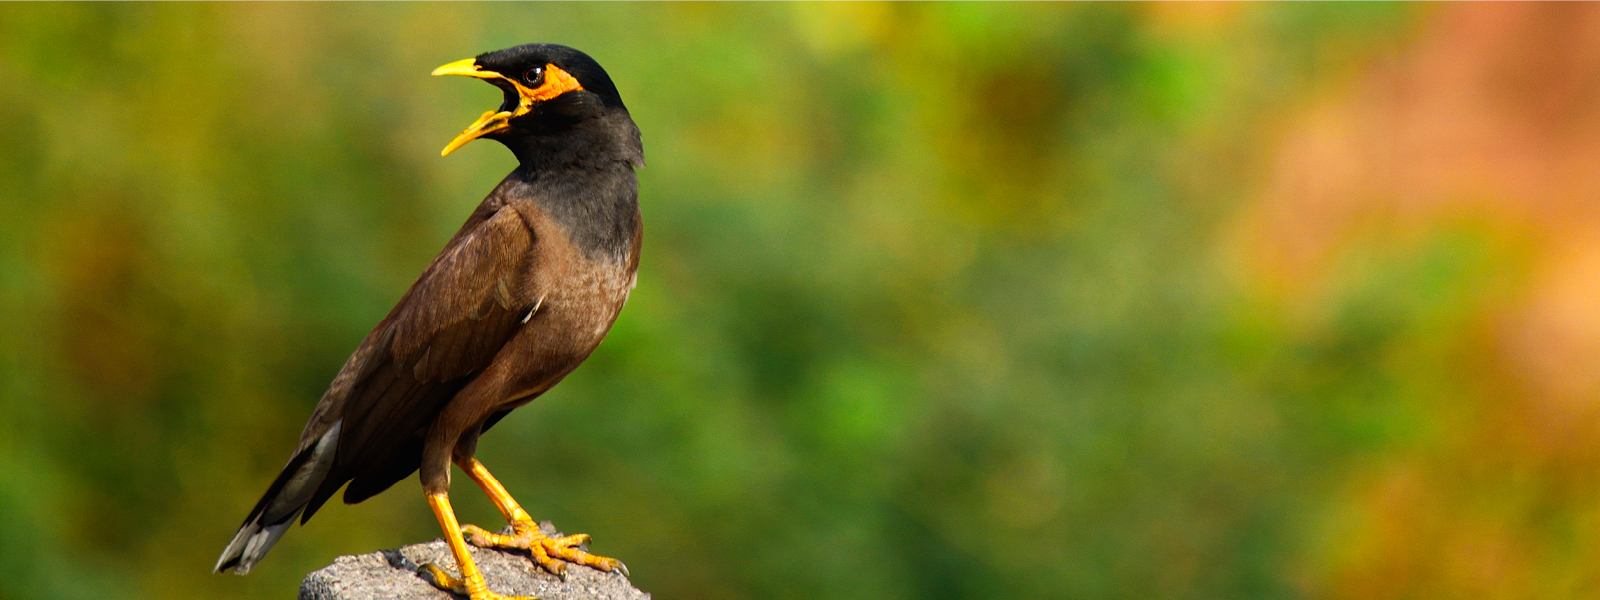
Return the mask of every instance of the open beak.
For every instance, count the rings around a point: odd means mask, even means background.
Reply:
[[[544,66],[544,75],[538,88],[530,89],[515,79],[480,67],[474,59],[465,59],[441,66],[432,72],[432,76],[449,75],[458,75],[486,80],[505,92],[507,100],[499,109],[486,112],[447,145],[441,153],[443,157],[473,140],[483,136],[511,128],[510,120],[524,115],[531,111],[535,103],[545,101],[570,91],[584,89],[573,76],[552,64]],[[514,89],[517,102],[512,107],[511,94]]]
[[[515,111],[494,110],[486,112],[465,130],[453,139],[441,152],[441,156],[446,156],[469,142],[482,136],[509,128],[511,119],[525,112],[529,104],[519,90],[523,98]],[[465,59],[441,66],[432,72],[432,76],[451,75],[467,76],[487,80],[494,84],[498,80],[508,82],[515,86],[515,82],[498,73],[481,69],[476,63],[476,59]]]

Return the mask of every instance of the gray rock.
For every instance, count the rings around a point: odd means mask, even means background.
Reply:
[[[460,573],[444,540],[435,541],[361,555],[339,557],[329,566],[311,573],[301,582],[299,600],[454,600],[457,596],[437,589],[415,573],[417,566],[431,561],[453,573]],[[485,577],[491,591],[506,595],[533,596],[545,600],[649,600],[650,595],[633,587],[622,573],[606,573],[585,566],[568,565],[566,581],[548,573],[534,563],[526,553],[469,547],[474,561]],[[542,522],[541,529],[548,535],[561,536],[549,522]]]

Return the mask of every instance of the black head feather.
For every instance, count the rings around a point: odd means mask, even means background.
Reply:
[[[626,109],[616,87],[607,73],[593,58],[574,48],[556,44],[535,44],[521,45],[478,55],[475,59],[480,68],[488,69],[509,77],[519,77],[530,69],[552,64],[573,75],[586,91],[597,96],[604,107]]]

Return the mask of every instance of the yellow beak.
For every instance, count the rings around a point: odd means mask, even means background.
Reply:
[[[457,75],[474,77],[486,79],[499,76],[500,75],[480,70],[476,63],[476,59],[464,59],[441,66],[435,69],[431,74],[433,76],[448,75]]]
[[[441,156],[446,156],[469,142],[482,136],[509,128],[509,121],[516,113],[501,111],[488,111],[449,143],[441,152]],[[501,74],[480,69],[474,59],[465,59],[444,65],[434,70],[431,76],[454,75],[471,77],[488,80],[493,79],[508,79]],[[527,104],[526,100],[521,104]]]
[[[431,75],[456,75],[489,80],[501,80],[507,82],[518,92],[519,102],[513,111],[488,111],[449,143],[440,154],[445,156],[471,141],[480,137],[510,128],[511,119],[527,114],[532,110],[535,103],[546,101],[571,91],[584,89],[575,77],[553,64],[545,65],[541,84],[535,89],[531,89],[514,79],[493,71],[485,70],[478,66],[475,59],[465,59],[444,65],[434,70]]]

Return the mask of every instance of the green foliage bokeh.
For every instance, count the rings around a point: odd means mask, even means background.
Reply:
[[[1430,380],[1426,365],[1398,380],[1384,357],[1396,336],[1426,335],[1476,304],[1484,261],[1471,231],[1442,236],[1345,301],[1352,316],[1322,338],[1304,338],[1236,286],[1216,247],[1265,155],[1262,135],[1318,85],[1341,78],[1406,33],[1413,11],[1390,5],[1257,5],[1206,29],[1166,25],[1154,7],[1122,4],[403,4],[52,4],[0,6],[0,455],[0,598],[287,598],[305,573],[340,555],[432,539],[438,532],[413,479],[358,507],[332,506],[290,534],[249,578],[211,576],[213,560],[284,459],[328,379],[514,159],[494,142],[477,142],[442,160],[437,151],[499,95],[479,82],[426,77],[439,64],[519,43],[550,40],[589,51],[611,72],[644,135],[649,166],[640,173],[647,236],[638,288],[604,346],[565,383],[485,436],[480,455],[536,517],[595,535],[594,550],[627,561],[638,585],[662,598],[1285,598],[1307,593],[1295,576],[1317,559],[1319,500],[1345,463],[1421,428],[1405,381]],[[495,525],[494,509],[458,476],[455,499],[464,521]],[[1391,293],[1440,280],[1432,304]]]

